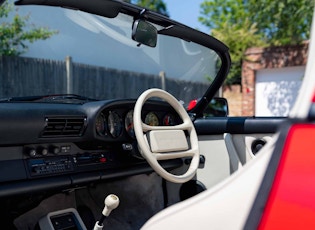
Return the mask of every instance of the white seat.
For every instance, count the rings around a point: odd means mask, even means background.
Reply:
[[[179,229],[183,230],[188,229],[242,229],[246,221],[266,170],[278,135],[276,134],[264,147],[257,156],[256,158],[248,163],[242,168],[223,181],[212,188],[184,201],[169,207],[158,213],[147,221],[141,230]]]

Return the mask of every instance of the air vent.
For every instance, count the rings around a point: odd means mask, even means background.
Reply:
[[[86,126],[86,118],[84,117],[47,117],[49,118],[45,118],[46,124],[41,136],[44,137],[65,137],[63,136],[71,137],[75,137],[82,136]]]

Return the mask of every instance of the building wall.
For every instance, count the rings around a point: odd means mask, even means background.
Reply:
[[[242,103],[242,98],[241,85],[237,84],[235,85],[231,85],[223,87],[223,97],[227,99],[229,108],[229,116],[240,116],[242,115],[241,111]]]
[[[245,53],[245,57],[243,61],[242,70],[242,109],[241,116],[255,116],[255,106],[256,100],[255,96],[256,86],[256,75],[257,71],[265,69],[270,69],[290,67],[297,66],[305,66],[307,61],[308,41],[300,45],[288,46],[271,47],[265,48],[252,48],[248,49]]]

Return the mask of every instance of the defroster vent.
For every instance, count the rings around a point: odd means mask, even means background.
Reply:
[[[84,117],[47,117],[46,119],[45,117],[46,124],[44,129],[41,135],[43,137],[65,137],[63,136],[71,137],[75,137],[82,136],[84,131],[86,127],[86,118]]]

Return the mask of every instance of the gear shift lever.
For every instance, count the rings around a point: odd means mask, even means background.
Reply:
[[[103,226],[103,222],[107,216],[108,217],[110,215],[111,211],[118,207],[119,203],[119,199],[116,195],[112,194],[111,194],[107,196],[104,202],[105,204],[105,206],[102,212],[102,215],[99,221],[96,221],[95,225],[93,230],[102,230]]]

